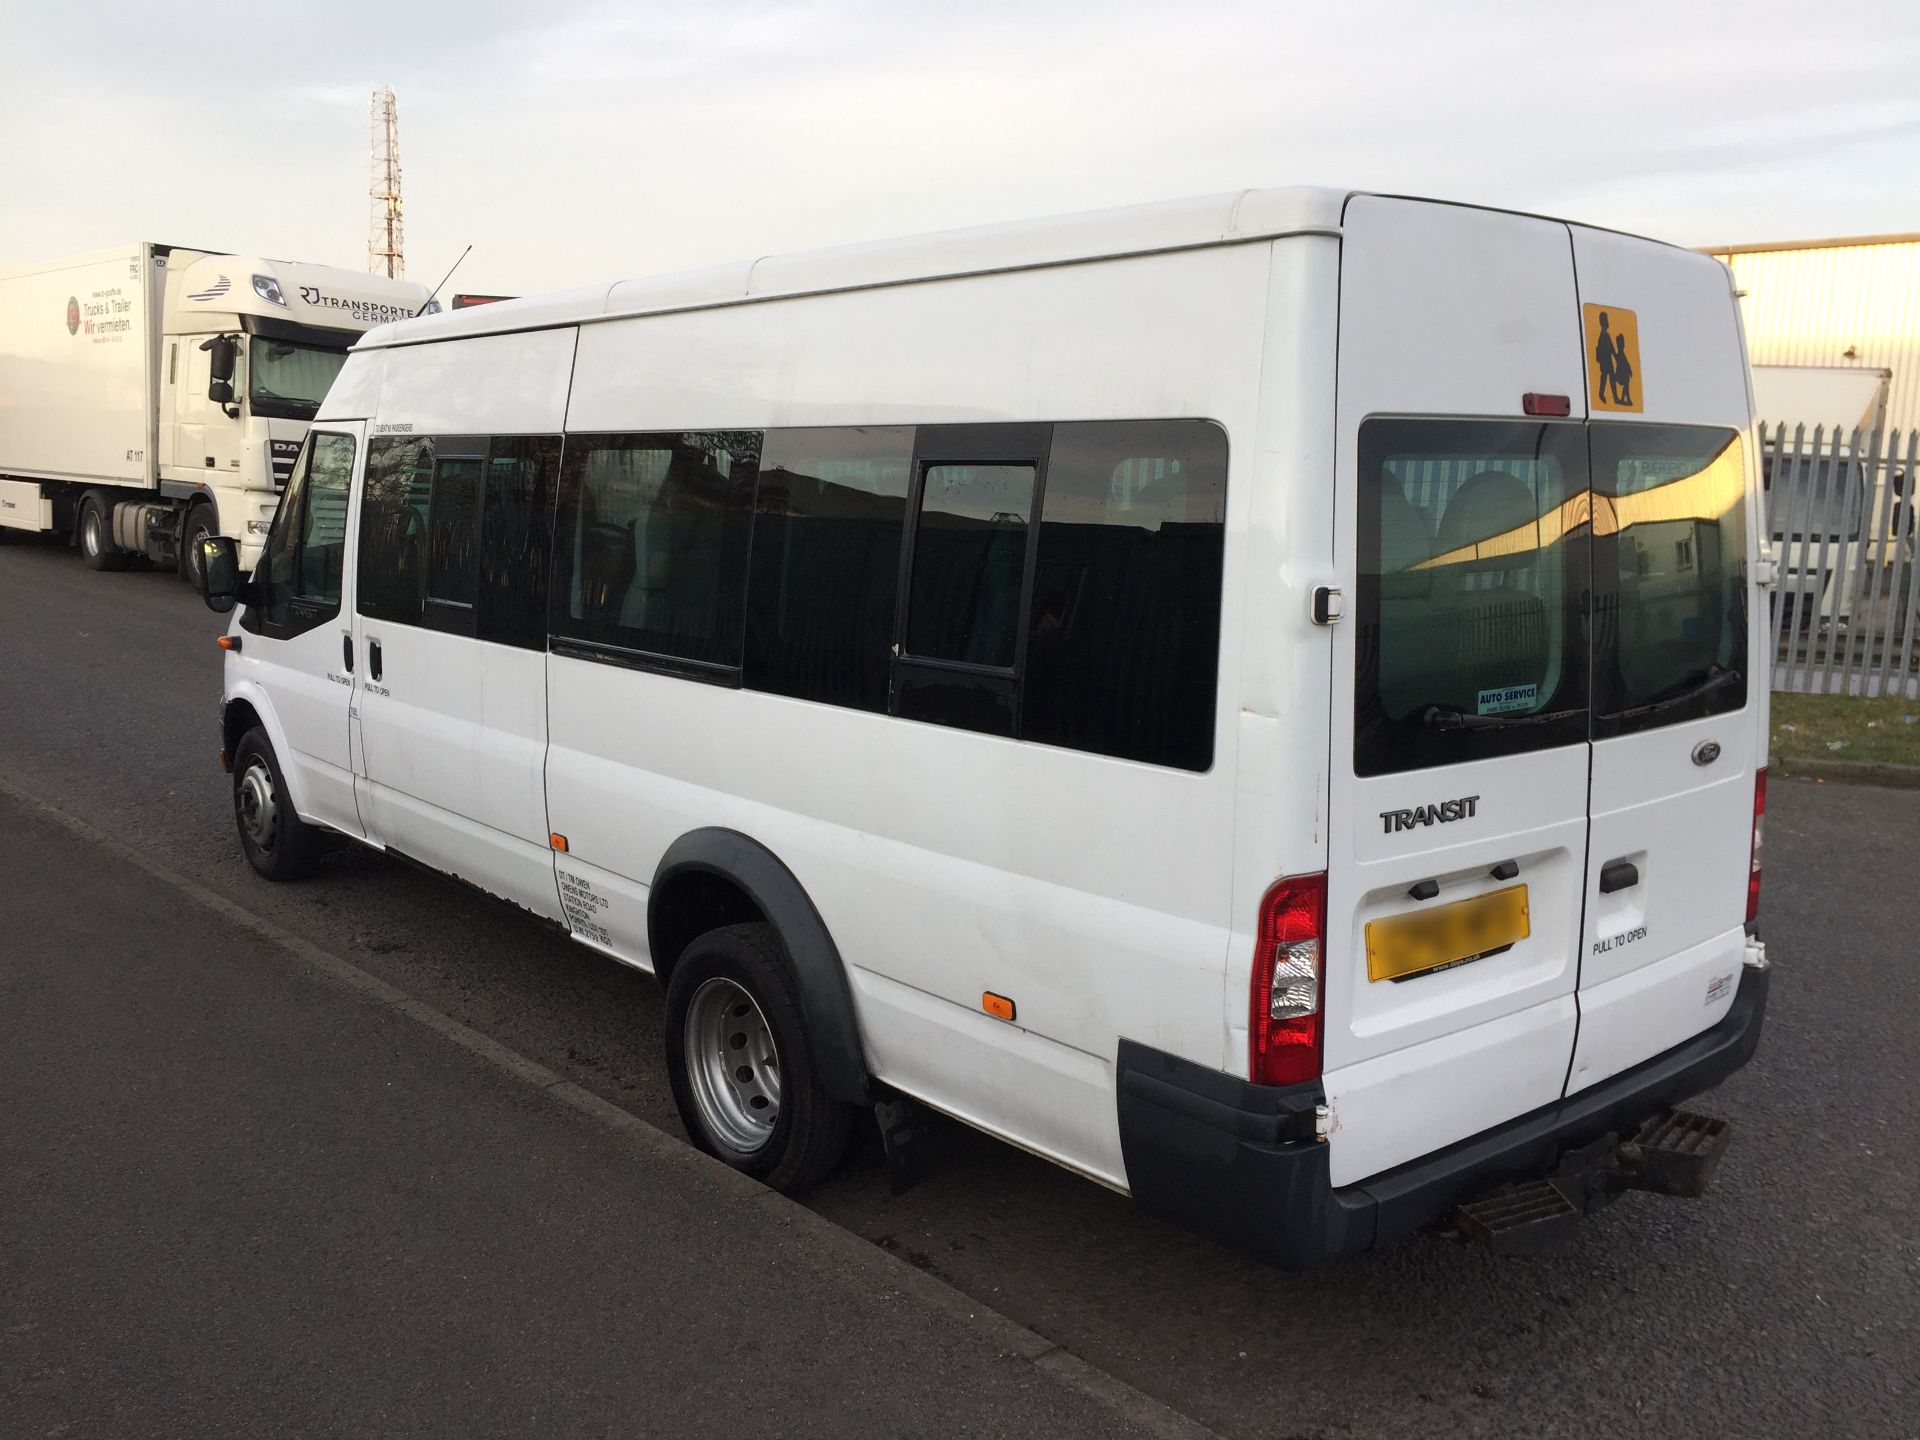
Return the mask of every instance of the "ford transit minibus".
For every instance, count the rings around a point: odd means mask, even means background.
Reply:
[[[1754,1053],[1769,980],[1756,921],[1767,728],[1758,483],[1744,337],[1727,270],[1691,251],[1554,219],[1370,194],[1269,190],[772,259],[427,317],[372,331],[353,351],[315,420],[256,572],[241,582],[229,547],[206,546],[209,603],[231,608],[222,735],[245,855],[269,879],[309,870],[328,832],[405,856],[501,896],[663,982],[671,1085],[695,1144],[788,1191],[826,1174],[862,1110],[916,1103],[960,1119],[1277,1265],[1316,1265],[1439,1224],[1504,1249],[1527,1249],[1628,1188],[1697,1195],[1726,1147],[1725,1122],[1681,1108]]]

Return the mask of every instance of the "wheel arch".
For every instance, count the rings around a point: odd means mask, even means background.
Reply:
[[[656,973],[664,986],[681,954],[699,934],[726,924],[763,921],[775,929],[794,967],[804,1015],[823,1085],[836,1101],[864,1105],[871,1101],[871,1077],[864,1059],[846,967],[828,929],[801,883],[771,850],[745,834],[718,826],[687,832],[670,845],[657,866],[648,898],[647,926],[649,947]]]
[[[244,682],[232,687],[223,701],[221,715],[222,747],[230,762],[233,752],[242,736],[255,725],[264,730],[280,763],[279,768],[296,813],[304,819],[312,814],[298,767],[289,763],[290,751],[283,731],[266,695],[258,686]]]

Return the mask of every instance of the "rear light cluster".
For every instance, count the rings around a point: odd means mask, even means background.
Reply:
[[[1762,882],[1764,839],[1764,822],[1766,807],[1767,770],[1763,767],[1756,771],[1755,780],[1746,912],[1746,921],[1751,924],[1757,918]]]
[[[1249,1036],[1249,1078],[1258,1085],[1291,1085],[1319,1078],[1322,1068],[1322,1004],[1326,899],[1325,874],[1282,878],[1269,889],[1261,904],[1252,973]]]

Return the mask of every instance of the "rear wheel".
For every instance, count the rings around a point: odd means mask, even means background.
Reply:
[[[296,815],[279,763],[265,732],[258,726],[247,731],[237,746],[232,761],[234,812],[241,842],[251,867],[264,878],[277,881],[298,879],[312,872],[322,852],[322,833]]]
[[[199,549],[200,540],[216,534],[213,506],[204,502],[197,502],[190,508],[182,524],[178,563],[178,572],[181,579],[198,590],[200,584],[201,559]]]
[[[822,1087],[802,1015],[798,986],[776,931],[764,924],[742,924],[716,929],[698,937],[675,964],[668,987],[665,1023],[669,1078],[689,1138],[703,1151],[780,1191],[796,1194],[827,1176],[845,1155],[854,1109],[831,1098]]]
[[[130,558],[129,552],[120,548],[113,540],[111,514],[107,505],[96,495],[89,494],[82,501],[78,518],[78,536],[84,562],[88,568],[97,571],[115,571],[124,569]]]

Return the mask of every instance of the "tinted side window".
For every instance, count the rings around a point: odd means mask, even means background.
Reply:
[[[914,430],[910,427],[773,430],[766,435],[753,528],[743,680],[749,687],[831,704],[885,712],[896,608],[900,546],[912,468]]]
[[[1227,454],[1225,432],[1206,421],[1067,423],[1054,426],[1040,530],[1020,720],[1021,738],[1202,771],[1212,760],[1220,624]]]
[[[435,441],[426,436],[381,436],[370,441],[361,514],[361,535],[357,572],[357,610],[366,617],[419,625],[425,598],[428,517]]]
[[[434,468],[429,501],[427,531],[427,563],[423,620],[434,628],[471,636],[473,632],[483,460],[476,456],[440,457]]]
[[[1014,666],[1020,604],[1037,471],[1033,464],[934,464],[925,466],[910,586],[906,650],[911,656],[997,668]]]
[[[701,432],[697,433],[581,436],[570,440],[562,477],[556,537],[551,629],[556,639],[727,668],[739,666],[748,538],[760,447],[759,432]]]
[[[310,629],[338,614],[341,600],[347,510],[356,445],[351,436],[315,431],[281,501],[256,576],[267,584],[270,597],[263,606],[251,607],[241,620],[247,628],[284,638]]]
[[[476,590],[476,635],[481,639],[525,648],[543,649],[547,633],[547,588],[553,503],[561,457],[559,437],[507,437],[493,439],[487,463]]]

